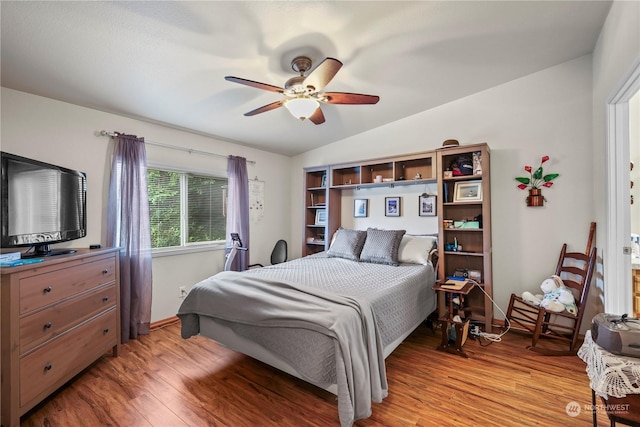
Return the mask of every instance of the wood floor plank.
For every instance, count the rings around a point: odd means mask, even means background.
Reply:
[[[165,327],[124,345],[118,358],[105,356],[23,417],[20,425],[31,427],[101,426],[166,427],[203,426],[239,427],[250,426],[339,426],[336,396],[250,358],[230,350],[212,340],[201,337],[181,339],[179,323]],[[526,350],[527,337],[517,334],[507,334],[501,342],[484,347],[476,341],[468,340],[464,348],[472,357],[468,359],[435,350],[441,338],[425,326],[420,326],[386,361],[389,395],[382,403],[374,404],[372,417],[355,422],[355,427],[426,426],[570,426],[591,426],[591,394],[584,364],[577,356],[561,357],[542,356]],[[582,410],[577,417],[569,417],[565,409],[568,402],[577,402]],[[598,416],[599,427],[609,426],[605,413]]]

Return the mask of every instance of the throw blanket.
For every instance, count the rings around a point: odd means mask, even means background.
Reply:
[[[339,418],[342,426],[351,426],[356,419],[366,418],[371,415],[371,402],[381,402],[388,393],[382,343],[376,327],[374,313],[366,300],[329,293],[295,284],[234,272],[222,272],[195,285],[183,302],[177,314],[182,322],[182,338],[188,338],[199,333],[199,315],[207,316],[228,321],[264,327],[288,327],[309,329],[326,335],[335,340]]]

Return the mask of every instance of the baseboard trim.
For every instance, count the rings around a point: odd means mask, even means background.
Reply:
[[[150,324],[150,331],[156,330],[176,323],[180,321],[178,317],[174,316],[169,318],[157,321]]]

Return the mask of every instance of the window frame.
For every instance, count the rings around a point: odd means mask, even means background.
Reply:
[[[177,173],[181,174],[180,181],[180,200],[181,206],[180,225],[181,233],[180,238],[181,242],[180,246],[176,246],[159,248],[151,248],[152,257],[159,257],[202,252],[216,250],[226,250],[226,239],[206,242],[196,242],[192,243],[186,242],[188,206],[187,176],[190,175],[202,176],[228,180],[227,172],[213,171],[206,171],[189,168],[178,167],[162,164],[148,162],[147,169],[157,170]]]

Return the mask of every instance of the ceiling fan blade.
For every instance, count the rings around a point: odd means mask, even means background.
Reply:
[[[379,96],[371,95],[360,94],[341,92],[329,92],[321,94],[321,101],[326,103],[333,104],[375,104],[380,100]]]
[[[320,107],[318,107],[314,113],[310,116],[308,118],[310,121],[317,125],[319,125],[325,122],[325,118],[323,113]]]
[[[312,86],[315,93],[325,87],[333,78],[343,65],[339,60],[333,58],[327,57],[304,79],[303,84],[305,87]]]
[[[281,107],[283,105],[283,101],[278,101],[263,106],[243,114],[246,116],[251,116],[265,112]]]
[[[266,90],[280,93],[284,93],[285,89],[275,86],[263,83],[241,78],[232,76],[226,76],[224,80],[237,83],[242,84],[256,88]]]

